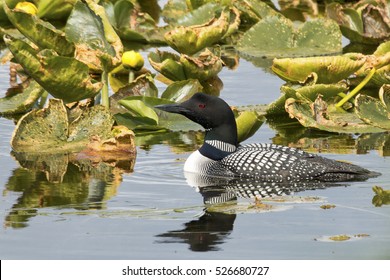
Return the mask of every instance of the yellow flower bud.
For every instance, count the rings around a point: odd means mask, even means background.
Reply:
[[[38,10],[37,8],[33,3],[29,2],[19,2],[15,7],[16,10],[22,11],[29,14],[33,15],[37,14]]]
[[[139,71],[143,66],[144,64],[144,60],[141,54],[137,52],[133,51],[127,51],[123,53],[122,58],[122,63],[125,68],[130,69],[135,71]]]

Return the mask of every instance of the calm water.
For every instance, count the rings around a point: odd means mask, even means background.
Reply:
[[[138,156],[118,167],[106,165],[93,166],[64,157],[45,159],[37,163],[35,159],[22,159],[12,156],[9,143],[14,127],[14,122],[0,117],[0,164],[2,168],[0,175],[0,215],[3,225],[0,231],[0,259],[390,259],[390,205],[375,206],[372,201],[374,196],[373,186],[377,185],[386,189],[390,189],[390,174],[389,139],[389,135],[344,135],[327,134],[299,129],[288,130],[281,128],[277,131],[264,124],[254,136],[246,142],[263,142],[299,146],[311,151],[320,151],[330,158],[349,161],[384,174],[366,182],[358,182],[343,186],[307,190],[283,196],[283,200],[264,201],[265,206],[255,202],[253,198],[239,197],[231,203],[215,205],[206,203],[237,195],[234,191],[223,193],[217,189],[200,190],[188,184],[182,170],[185,159],[201,140],[200,133],[170,134],[156,137],[138,137]],[[220,76],[224,84],[221,96],[232,105],[240,105],[268,103],[276,99],[283,81],[242,59],[237,70],[233,71],[225,69]],[[0,88],[2,97],[8,85],[8,66],[0,66]],[[343,234],[351,236],[350,240],[342,242],[330,242],[328,237]],[[57,164],[63,172],[48,172],[50,167],[46,166],[50,161]],[[328,204],[336,207],[325,210],[319,207]],[[130,169],[134,163],[134,172],[124,172]],[[48,182],[60,179],[62,183]],[[295,186],[299,190],[305,186]]]

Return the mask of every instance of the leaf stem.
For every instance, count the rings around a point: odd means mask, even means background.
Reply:
[[[133,82],[134,80],[134,75],[135,77],[134,73],[134,72],[135,71],[131,70],[129,72],[129,84]]]
[[[109,108],[109,97],[108,80],[108,73],[107,71],[103,71],[102,73],[102,77],[101,77],[103,85],[102,90],[101,98],[102,102],[102,105],[106,107],[107,108]]]
[[[354,96],[367,84],[374,74],[376,70],[374,67],[373,67],[365,78],[363,79],[359,85],[358,85],[341,100],[336,104],[336,107],[340,108],[341,107],[350,99]]]

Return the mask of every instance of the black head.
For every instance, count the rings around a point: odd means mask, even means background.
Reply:
[[[217,97],[208,95],[203,93],[196,93],[188,100],[179,104],[172,104],[155,106],[159,109],[168,112],[181,114],[204,127],[207,131],[206,140],[210,139],[223,141],[237,146],[237,128],[233,112],[227,103],[223,100]]]

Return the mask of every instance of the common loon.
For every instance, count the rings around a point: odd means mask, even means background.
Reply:
[[[200,149],[192,153],[186,161],[184,167],[184,171],[210,176],[234,178],[235,177],[256,179],[269,182],[313,181],[332,182],[363,180],[380,175],[379,174],[349,163],[336,161],[297,149],[273,144],[253,144],[239,145],[237,137],[237,127],[234,115],[228,104],[220,98],[202,93],[196,93],[188,100],[179,104],[159,105],[155,107],[166,112],[181,114],[204,127],[205,131],[204,142]]]

